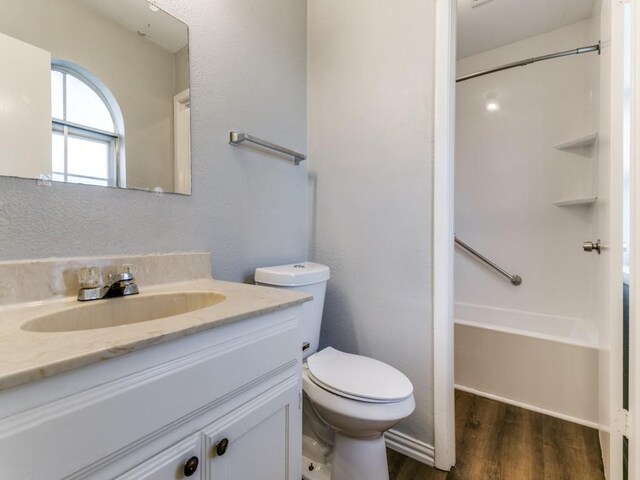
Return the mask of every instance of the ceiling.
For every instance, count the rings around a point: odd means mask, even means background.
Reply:
[[[490,0],[472,9],[473,0],[458,0],[457,15],[457,58],[463,58],[533,36],[548,32],[591,17],[594,7],[595,0]]]
[[[144,34],[145,38],[174,53],[187,45],[187,25],[161,10],[150,8],[150,3],[146,0],[75,0],[80,4],[107,17],[131,31]]]

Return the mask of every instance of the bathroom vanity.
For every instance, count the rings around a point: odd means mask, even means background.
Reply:
[[[297,479],[301,478],[301,352],[297,330],[303,302],[311,299],[310,295],[249,285],[216,281],[208,278],[209,254],[182,255],[190,266],[177,268],[174,256],[141,257],[122,261],[141,264],[139,295],[80,304],[70,293],[74,288],[71,272],[96,260],[24,262],[18,265],[0,264],[0,329],[0,478],[44,479],[179,479]],[[178,299],[187,295],[213,298],[217,299],[208,306],[176,314],[177,310],[203,306]],[[25,297],[20,288],[27,270],[37,277]],[[153,305],[159,313],[164,308],[173,315],[151,318],[140,316]],[[170,283],[153,284],[163,277],[169,271]],[[104,259],[102,265],[114,265],[115,259]],[[78,318],[87,318],[87,325],[77,324]],[[114,317],[113,326],[103,323]]]

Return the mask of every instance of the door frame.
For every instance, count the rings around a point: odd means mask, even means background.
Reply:
[[[435,79],[433,217],[433,329],[434,433],[435,467],[448,471],[455,463],[454,328],[453,242],[454,226],[454,156],[455,132],[456,0],[436,0],[435,13]],[[608,444],[602,446],[616,459],[605,466],[609,480],[621,478],[622,452],[620,430],[613,425],[618,424],[621,402],[622,336],[621,317],[611,314],[609,323],[608,367],[609,381],[600,388],[609,388],[610,435],[600,438]],[[632,288],[640,279],[640,208],[633,210],[634,200],[632,196],[632,225],[638,226],[636,235],[632,229],[630,312],[630,372],[631,382],[630,387],[631,433],[640,431],[640,415],[632,414],[640,411],[640,383],[632,382],[636,372],[640,375],[640,355],[634,355],[636,345],[640,345],[640,328],[634,328],[636,305],[640,305],[640,289]],[[612,31],[612,65],[611,117],[621,114],[622,86],[613,86],[622,76],[620,60],[622,45],[619,37],[624,3],[631,2],[633,6],[633,18],[640,26],[640,0],[619,0],[612,2],[611,23]],[[611,122],[610,148],[612,172],[622,172],[621,161],[622,136],[620,119]],[[632,135],[632,192],[636,192],[636,201],[640,206],[640,168],[633,169],[636,158],[640,161],[640,128],[636,128]],[[640,441],[629,435],[630,479],[640,478]],[[640,60],[633,64],[633,91],[640,92]],[[632,123],[640,124],[640,94],[633,101]],[[640,59],[640,30],[634,34],[633,47]],[[622,265],[615,262],[619,255],[611,255],[611,268],[618,268]],[[623,236],[610,232],[602,232],[615,241]],[[621,228],[621,222],[615,221],[610,228]],[[612,308],[609,313],[614,313],[620,309]],[[613,204],[621,206],[620,198]]]
[[[628,427],[629,451],[629,479],[640,478],[640,442],[637,437],[640,430],[640,383],[636,377],[640,372],[640,352],[637,348],[640,344],[640,330],[638,320],[640,301],[640,288],[638,288],[640,280],[640,0],[630,0],[631,8],[631,104],[630,161],[631,165],[630,176],[631,204],[630,213],[630,248],[629,323],[629,405],[630,419]]]
[[[174,192],[189,195],[192,193],[191,154],[190,99],[190,89],[186,89],[174,96]]]
[[[454,378],[454,319],[453,315],[454,301],[453,291],[454,219],[454,166],[455,118],[456,21],[457,0],[436,0],[435,25],[435,72],[433,206],[433,369],[434,395],[434,459],[435,467],[442,470],[450,470],[455,464],[455,401]]]
[[[601,208],[608,208],[608,231],[599,232],[605,240],[606,256],[602,259],[608,262],[608,290],[603,282],[599,287],[606,296],[607,308],[601,313],[607,316],[606,323],[601,331],[600,379],[601,425],[600,436],[606,479],[622,479],[622,439],[627,426],[623,409],[623,323],[622,278],[623,252],[623,148],[624,144],[623,125],[624,97],[624,4],[631,0],[615,0],[602,10],[601,29],[602,52],[601,69],[607,68],[609,88],[606,101],[601,103],[601,107],[608,106],[606,117],[600,112],[602,130],[599,135],[600,153],[608,156],[608,198],[603,198]],[[599,225],[605,230],[607,225]],[[637,248],[632,245],[632,252]]]

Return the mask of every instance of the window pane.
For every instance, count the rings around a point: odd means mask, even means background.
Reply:
[[[101,180],[88,178],[69,176],[68,175],[67,180],[68,183],[73,183],[91,185],[108,186],[108,182],[105,180]]]
[[[103,179],[109,179],[109,144],[87,139],[68,136],[68,155],[67,160],[68,174],[102,178]]]
[[[62,134],[56,133],[52,133],[52,170],[56,172],[64,172],[64,138]]]
[[[52,117],[58,119],[64,120],[63,101],[64,101],[63,94],[63,74],[58,71],[51,71],[51,89],[52,111]]]
[[[67,74],[67,121],[105,131],[114,132],[115,128],[109,111],[103,101],[94,90],[73,76]]]
[[[65,181],[64,176],[63,174],[58,174],[54,173],[52,176],[52,180],[55,181],[59,182],[63,182]]]

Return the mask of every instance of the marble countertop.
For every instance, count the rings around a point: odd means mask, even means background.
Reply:
[[[73,297],[69,297],[0,306],[0,390],[44,378],[147,347],[258,315],[301,304],[312,299],[311,295],[293,291],[206,279],[145,287],[137,297],[175,292],[213,292],[226,296],[225,300],[213,306],[178,315],[126,325],[77,331],[46,333],[24,331],[21,326],[35,318],[78,306],[79,302]],[[95,302],[127,301],[122,299],[98,300]]]

